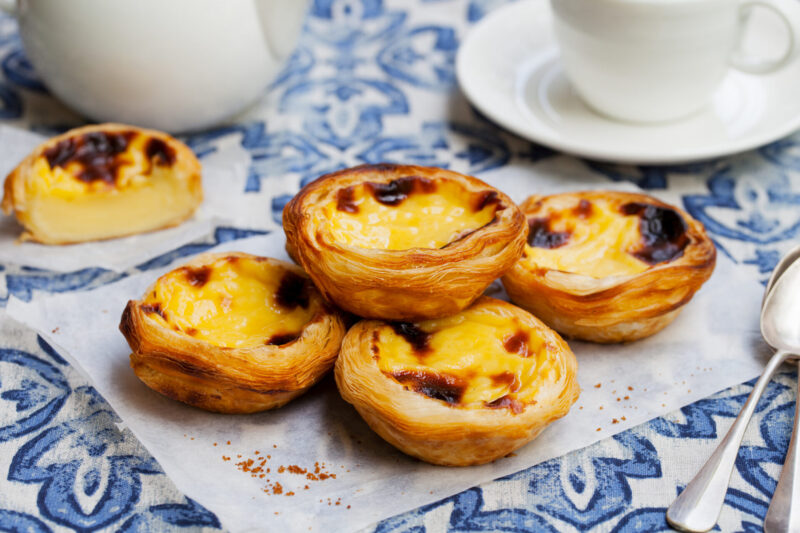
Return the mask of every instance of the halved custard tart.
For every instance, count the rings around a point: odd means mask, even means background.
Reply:
[[[289,252],[306,270],[325,297],[344,309],[362,317],[396,320],[414,320],[446,316],[462,310],[478,297],[491,282],[511,267],[521,255],[526,229],[521,211],[506,195],[476,178],[437,168],[380,164],[361,166],[326,175],[303,188],[284,209],[283,222]]]
[[[327,304],[302,270],[286,262],[242,253],[227,252],[200,255],[187,264],[160,277],[147,291],[142,300],[129,301],[121,319],[120,329],[131,347],[131,366],[138,377],[149,387],[171,398],[206,410],[227,413],[249,413],[278,407],[303,393],[332,368],[345,332],[345,325],[340,313]]]
[[[595,191],[529,197],[521,206],[527,217],[529,232],[523,257],[503,278],[504,285],[513,302],[529,310],[562,334],[579,339],[607,343],[636,340],[656,333],[670,323],[712,273],[716,257],[716,248],[701,224],[684,211],[650,196],[628,192]]]
[[[555,332],[529,313],[506,302],[483,296],[468,308],[450,317],[412,323],[365,320],[356,324],[346,335],[335,368],[336,382],[342,397],[351,403],[374,431],[403,452],[433,464],[457,466],[483,464],[504,456],[532,440],[550,423],[566,414],[579,395],[576,373],[576,359],[565,341]]]
[[[117,124],[102,124],[75,129],[47,141],[38,147],[9,174],[5,181],[2,208],[7,215],[13,213],[26,230],[20,238],[47,244],[63,244],[114,238],[174,226],[190,217],[202,201],[201,165],[187,146],[165,133]]]

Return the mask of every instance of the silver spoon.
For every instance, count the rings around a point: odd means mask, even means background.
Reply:
[[[772,346],[780,351],[789,351],[800,354],[800,262],[794,262],[775,283],[775,287],[767,297],[762,315],[761,328],[765,340]],[[798,439],[800,424],[799,410],[800,401],[796,401],[793,431],[780,476],[765,518],[764,527],[765,533],[800,532],[800,462],[798,462],[800,443]],[[800,381],[798,381],[798,398],[800,398]],[[792,501],[799,502],[793,509]]]
[[[779,349],[770,359],[737,418],[724,438],[699,472],[689,483],[668,509],[666,514],[667,522],[676,529],[692,532],[705,532],[714,527],[721,511],[738,451],[748,423],[755,411],[758,401],[778,368],[793,355],[778,345],[772,345]],[[762,334],[766,337],[763,328],[769,304],[771,321],[777,317],[770,303],[773,292],[784,291],[789,283],[800,284],[800,246],[786,254],[776,266],[766,288],[761,317]],[[795,321],[800,320],[800,315],[795,315]],[[787,282],[782,282],[788,275]]]

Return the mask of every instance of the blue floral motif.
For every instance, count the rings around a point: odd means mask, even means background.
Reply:
[[[200,158],[205,157],[217,150],[217,145],[222,139],[232,135],[240,135],[240,145],[250,153],[251,163],[244,192],[259,192],[261,188],[261,179],[292,174],[320,176],[330,163],[326,154],[317,147],[312,139],[305,135],[286,130],[270,132],[264,122],[260,121],[244,125],[221,128],[208,132],[187,137],[185,141]]]
[[[160,466],[150,457],[110,454],[109,450],[120,443],[123,437],[115,425],[118,419],[103,401],[97,399],[96,392],[86,388],[78,388],[74,393],[83,395],[87,404],[96,408],[92,414],[82,419],[72,420],[50,427],[23,445],[13,457],[8,475],[10,481],[40,485],[38,502],[41,515],[61,525],[78,530],[95,529],[109,525],[128,514],[138,499],[141,488],[140,475],[161,474]],[[72,459],[65,463],[59,459],[66,454]]]
[[[291,54],[282,70],[271,84],[269,89],[271,90],[288,82],[304,75],[313,68],[315,62],[315,58],[312,52],[306,47],[300,46]]]
[[[392,77],[407,82],[416,87],[445,91],[455,86],[454,61],[458,43],[454,29],[450,27],[434,26],[423,26],[414,29],[398,38],[394,39],[378,54],[377,61],[381,68]]]
[[[612,531],[615,533],[652,533],[664,531],[673,531],[668,525],[665,518],[666,508],[642,508],[632,512],[623,517],[618,523]]]
[[[242,146],[250,152],[252,162],[247,181],[246,192],[256,192],[261,190],[261,180],[268,177],[285,175],[290,173],[303,174],[313,173],[325,165],[329,164],[327,155],[315,146],[312,140],[303,135],[289,131],[267,132],[264,123],[257,123],[247,128],[241,142]]]
[[[467,20],[472,23],[476,22],[483,18],[487,14],[493,10],[509,2],[509,0],[469,0],[467,8]]]
[[[581,530],[593,527],[616,516],[630,504],[632,494],[628,478],[661,478],[661,467],[656,450],[648,440],[631,432],[626,432],[614,437],[632,457],[621,458],[588,456],[584,453],[578,452],[563,460],[551,461],[532,469],[529,474],[530,491],[545,491],[558,496],[537,507],[546,514],[569,523]],[[576,499],[586,503],[580,506],[575,504]]]
[[[38,518],[34,516],[10,510],[0,509],[0,531],[11,533],[50,533],[52,530],[42,521]]]
[[[668,188],[668,177],[671,173],[676,175],[706,173],[719,165],[716,161],[709,161],[682,165],[662,166],[639,166],[615,164],[586,160],[586,164],[593,170],[616,182],[627,181],[647,190],[664,189]]]
[[[67,292],[91,288],[122,279],[125,275],[111,272],[101,268],[92,267],[68,273],[56,273],[49,271],[27,267],[23,267],[18,273],[6,275],[6,284],[8,293],[23,301],[30,301],[35,291],[54,293]],[[5,305],[8,296],[0,300],[0,304]]]
[[[653,419],[648,426],[662,435],[673,438],[712,439],[717,438],[715,416],[729,418],[737,417],[749,394],[740,394],[730,395],[723,393],[712,398],[703,399],[680,409],[686,420],[684,424],[663,418]],[[773,381],[768,386],[756,407],[756,412],[761,412],[770,407],[777,397],[788,389],[785,385]],[[752,380],[748,385],[752,386],[756,380]]]
[[[511,152],[507,142],[493,129],[458,123],[425,123],[419,135],[413,135],[379,138],[357,156],[366,163],[395,162],[444,167],[450,167],[454,153],[455,159],[464,161],[468,172],[475,173],[501,167],[509,161]]]
[[[795,407],[793,402],[774,407],[762,420],[759,427],[765,446],[743,446],[737,458],[736,468],[741,476],[756,490],[767,498],[771,496],[778,481],[766,472],[762,465],[768,463],[782,465],[788,447]]]
[[[16,415],[9,424],[0,427],[0,442],[26,435],[48,423],[63,406],[66,399],[71,394],[71,388],[62,373],[55,365],[29,353],[20,350],[0,348],[0,367],[7,365],[14,365],[14,370],[7,369],[0,374],[0,403],[8,402],[14,405],[13,410]]]
[[[707,230],[721,237],[760,244],[771,244],[795,238],[800,234],[800,193],[795,191],[795,187],[787,174],[780,168],[768,167],[749,173],[746,165],[726,167],[713,175],[707,182],[709,195],[688,195],[683,198],[687,211],[704,224]]]
[[[19,118],[22,114],[23,107],[22,100],[18,93],[13,89],[4,83],[0,81],[0,119],[14,119]]]
[[[22,48],[14,48],[3,60],[1,65],[2,71],[7,80],[12,83],[23,88],[40,92],[48,92],[43,84],[39,79],[33,67],[25,55]]]
[[[796,171],[800,171],[800,134],[796,133],[783,139],[782,139],[761,148],[759,152],[764,158],[778,166]]]
[[[742,261],[743,264],[747,264],[756,265],[760,274],[767,274],[772,272],[772,271],[779,261],[782,254],[780,250],[756,249],[755,252],[755,256]]]
[[[164,529],[165,525],[181,527],[192,527],[221,528],[221,524],[216,516],[191,499],[185,497],[187,504],[164,504],[154,505],[148,508],[147,513],[138,513],[131,516],[119,529],[119,533],[144,533]]]
[[[388,11],[384,8],[382,0],[315,0],[312,5],[307,23],[307,29],[311,36],[323,43],[341,49],[351,49],[361,44],[376,40],[391,38],[395,30],[402,25],[406,17],[405,13],[401,11]]]
[[[383,116],[405,114],[409,110],[405,95],[393,85],[383,81],[351,77],[347,76],[321,80],[310,80],[301,82],[289,88],[282,96],[280,106],[282,112],[304,116],[304,128],[314,138],[340,149],[345,149],[353,144],[373,138],[381,133],[383,126]]]

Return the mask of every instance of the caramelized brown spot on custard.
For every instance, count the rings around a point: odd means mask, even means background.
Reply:
[[[191,286],[199,288],[204,286],[208,282],[212,272],[211,266],[205,265],[198,268],[186,266],[182,268],[187,281]]]
[[[675,210],[671,208],[642,203],[633,202],[621,206],[621,212],[625,215],[636,215],[640,217],[639,227],[642,240],[642,247],[629,253],[648,264],[654,265],[664,262],[669,262],[682,256],[684,250],[689,243],[688,226],[682,216]]]
[[[431,193],[436,191],[436,184],[431,180],[417,176],[410,176],[396,179],[386,183],[380,183],[366,182],[366,186],[376,200],[380,203],[391,206],[396,206],[403,202],[410,194],[421,192],[424,193]]]
[[[374,359],[377,359],[380,350],[378,344],[380,339],[380,335],[377,330],[373,330],[372,335],[372,340],[370,349]]]
[[[191,336],[195,336],[198,332],[198,330],[190,327],[184,332],[187,334]]]
[[[415,324],[414,323],[398,322],[390,324],[395,333],[403,338],[412,346],[413,350],[419,354],[423,354],[429,352],[431,349],[429,345],[430,338],[430,334],[424,331]]]
[[[153,137],[148,140],[145,148],[145,152],[148,159],[159,165],[164,165],[171,166],[175,161],[176,157],[175,150],[164,141],[161,139]]]
[[[521,414],[524,410],[524,405],[519,401],[515,399],[511,398],[507,395],[505,395],[491,402],[486,402],[485,404],[487,407],[496,409],[501,408],[508,408],[515,414]]]
[[[267,340],[265,344],[270,345],[282,345],[287,344],[297,339],[299,336],[298,334],[284,333],[280,333],[272,336]]]
[[[554,232],[549,229],[549,219],[545,218],[531,218],[528,222],[529,226],[528,243],[531,247],[554,249],[564,245],[569,241],[571,232]]]
[[[348,186],[350,187],[343,188],[337,191],[337,210],[353,214],[358,213],[359,209],[355,202],[355,186]]]
[[[505,338],[503,342],[505,350],[511,353],[517,354],[523,357],[529,357],[528,347],[529,335],[526,331],[519,331]]]
[[[277,304],[286,309],[291,310],[299,306],[303,308],[308,308],[309,302],[309,289],[307,281],[305,278],[291,271],[287,271],[284,275],[275,294],[275,300]]]
[[[503,372],[498,374],[490,376],[490,378],[494,385],[500,385],[508,387],[510,392],[516,392],[520,390],[521,384],[516,378],[515,374],[508,372]]]
[[[445,401],[449,404],[455,404],[459,403],[467,386],[459,377],[433,371],[419,370],[404,370],[391,373],[390,375],[401,384],[414,391],[434,399]]]
[[[584,219],[591,217],[593,207],[591,202],[585,199],[581,199],[577,205],[573,209],[573,213],[578,217]]]
[[[100,181],[110,184],[115,184],[119,167],[122,166],[118,160],[117,156],[126,151],[129,143],[137,133],[131,131],[109,133],[105,132],[93,132],[74,137],[64,139],[44,151],[44,155],[51,169],[58,167],[66,168],[69,163],[76,162],[80,164],[82,168],[76,175],[77,179],[89,183],[96,181]]]
[[[490,190],[479,193],[473,206],[473,211],[478,212],[482,210],[486,207],[490,205],[499,204],[500,200],[497,191]],[[498,205],[498,209],[502,208]]]
[[[148,314],[157,314],[166,320],[166,316],[159,303],[152,304],[144,304],[140,305],[140,309],[144,312]]]

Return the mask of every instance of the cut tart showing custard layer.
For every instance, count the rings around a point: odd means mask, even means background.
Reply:
[[[131,365],[137,376],[149,387],[171,398],[206,410],[227,413],[249,413],[278,407],[303,393],[333,367],[346,328],[341,314],[326,304],[305,273],[296,266],[273,259],[232,252],[200,255],[189,263],[160,277],[141,300],[128,302],[119,327],[132,349]]]
[[[478,297],[489,284],[512,266],[521,255],[526,231],[523,213],[506,195],[476,178],[437,168],[380,164],[364,165],[323,176],[302,189],[284,209],[283,222],[289,252],[306,270],[324,295],[342,308],[360,316],[392,320],[414,320],[447,316],[462,310]]]
[[[375,432],[403,452],[434,464],[461,466],[487,463],[504,456],[531,441],[550,423],[566,414],[579,395],[576,373],[577,363],[570,349],[560,336],[532,315],[508,303],[483,296],[465,310],[446,318],[410,323],[405,322],[361,321],[346,334],[335,368],[336,382],[342,397],[352,404]]]
[[[102,124],[75,129],[44,142],[6,177],[2,209],[7,214],[13,213],[25,229],[22,239],[48,244],[63,244],[107,239],[151,231],[177,225],[191,216],[202,201],[201,165],[187,146],[165,133],[117,124]]]
[[[683,211],[647,195],[610,191],[593,191],[530,197],[522,206],[528,220],[529,232],[523,257],[502,279],[511,300],[532,312],[562,334],[595,342],[617,342],[634,340],[654,334],[670,323],[712,273],[717,251],[701,224]]]

